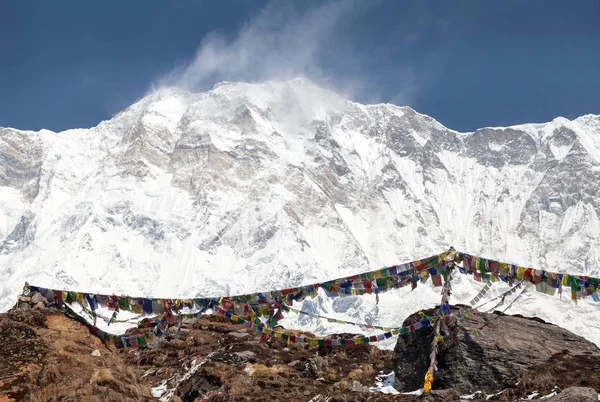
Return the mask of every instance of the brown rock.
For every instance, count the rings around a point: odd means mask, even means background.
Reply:
[[[455,390],[451,389],[445,389],[443,390],[434,390],[428,393],[425,400],[429,402],[443,402],[460,401],[460,397],[459,393]]]
[[[35,304],[42,303],[45,305],[47,302],[47,301],[41,294],[36,292],[36,293],[33,294],[31,298],[31,303],[35,305]]]

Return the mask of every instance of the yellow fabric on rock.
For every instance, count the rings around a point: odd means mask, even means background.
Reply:
[[[423,392],[426,393],[427,393],[431,390],[434,379],[433,375],[431,371],[432,370],[428,370],[425,376],[425,380],[423,388]]]

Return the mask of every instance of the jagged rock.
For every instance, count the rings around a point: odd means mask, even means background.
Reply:
[[[248,333],[232,332],[230,332],[229,335],[234,337],[237,338],[241,338],[248,337],[249,335]]]
[[[42,303],[46,304],[47,302],[47,301],[40,293],[36,292],[35,292],[31,298],[31,303],[35,305],[35,304]]]
[[[455,390],[451,389],[446,389],[442,390],[434,390],[432,391],[424,397],[424,401],[429,402],[442,402],[459,401],[460,397],[459,393]]]
[[[37,292],[31,292],[27,283],[24,289],[24,293],[19,296],[18,300],[15,306],[11,310],[33,309],[37,310],[46,308],[49,304],[47,299],[41,293]]]
[[[256,355],[257,354],[253,352],[248,350],[244,351],[234,352],[234,354],[242,359],[247,360],[254,358]]]
[[[599,394],[593,389],[585,387],[572,387],[564,390],[557,395],[547,399],[547,402],[597,402],[599,399]]]
[[[316,356],[310,359],[309,360],[309,371],[312,376],[316,378],[322,377],[327,367],[327,360],[320,356]]]
[[[359,382],[355,380],[354,380],[349,388],[351,390],[355,392],[359,392],[366,393],[370,392],[369,387],[365,386]]]
[[[455,339],[446,340],[440,345],[433,389],[454,389],[462,393],[469,393],[477,390],[492,393],[515,387],[519,377],[531,367],[546,362],[554,355],[562,351],[597,354],[600,359],[600,349],[592,343],[561,328],[536,319],[493,314],[484,316],[476,314],[469,308],[462,308],[467,314],[458,320]],[[398,390],[411,391],[422,387],[425,374],[429,366],[429,358],[432,342],[432,328],[425,328],[399,338],[394,351],[394,367]],[[480,328],[486,323],[486,319],[491,323],[478,334],[465,337],[463,331]],[[420,317],[414,313],[402,324],[406,326],[418,321]],[[434,310],[428,310],[426,314],[432,315]]]
[[[189,333],[189,329],[185,328],[170,327],[168,330],[168,333],[172,335],[184,335]]]
[[[99,350],[97,349],[95,349],[95,350],[91,352],[91,356],[98,357],[101,355]]]
[[[212,391],[219,389],[222,385],[221,379],[217,376],[211,374],[204,370],[200,370],[193,375],[178,391],[178,396],[184,401],[193,401],[202,398]]]

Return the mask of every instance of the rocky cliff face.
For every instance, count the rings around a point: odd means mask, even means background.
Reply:
[[[516,389],[521,381],[545,381],[550,386],[562,384],[587,386],[587,377],[578,379],[567,374],[571,370],[577,370],[587,367],[594,378],[600,379],[599,347],[557,326],[535,319],[495,314],[479,314],[463,306],[464,315],[458,320],[458,328],[445,331],[452,336],[443,342],[439,348],[433,389],[452,389],[464,394],[479,390],[489,394],[501,392],[506,389]],[[432,328],[419,330],[399,338],[394,351],[394,368],[398,388],[405,391],[417,388],[421,385],[429,364],[429,354],[433,340]],[[407,319],[403,325],[410,325],[421,319],[415,314]],[[481,328],[480,332],[473,335],[464,335],[467,331]]]

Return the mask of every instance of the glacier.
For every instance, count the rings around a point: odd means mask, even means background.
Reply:
[[[336,278],[417,259],[444,251],[450,246],[464,252],[552,271],[600,276],[600,115],[587,115],[571,120],[559,117],[548,123],[483,128],[467,134],[455,131],[412,109],[388,104],[365,105],[352,102],[301,77],[290,81],[254,83],[224,82],[205,92],[195,93],[175,88],[158,89],[97,127],[59,132],[0,129],[0,312],[11,307],[25,281],[38,286],[93,292],[168,297],[227,295],[289,287]],[[427,285],[414,290],[400,289],[382,295],[378,305],[371,296],[329,299],[323,295],[303,303],[304,310],[382,325],[398,326],[413,311],[439,303],[439,290]],[[577,303],[528,291],[508,312],[539,317],[567,328],[600,344],[599,304],[584,300]],[[287,327],[301,326],[322,333],[357,330],[290,314],[284,321]],[[484,285],[458,276],[451,301],[466,302]],[[497,284],[490,297],[506,289]]]

